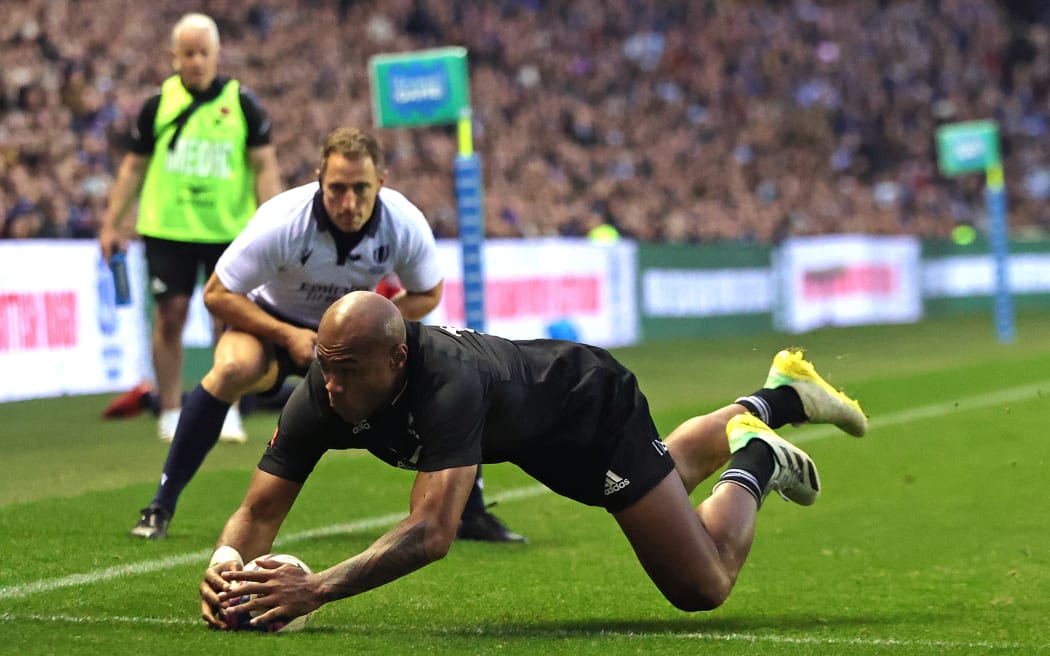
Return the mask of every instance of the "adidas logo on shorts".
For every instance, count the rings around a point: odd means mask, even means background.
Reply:
[[[606,474],[604,490],[604,495],[607,496],[617,492],[627,487],[630,483],[629,479],[621,477],[610,470]]]

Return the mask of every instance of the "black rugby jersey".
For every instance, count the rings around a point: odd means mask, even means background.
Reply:
[[[327,449],[366,449],[390,465],[416,470],[431,471],[483,463],[510,462],[522,465],[548,455],[574,461],[575,456],[603,448],[610,436],[621,434],[628,419],[643,410],[647,418],[649,410],[632,374],[603,349],[567,341],[553,340],[513,341],[474,331],[430,326],[406,320],[408,353],[406,385],[390,406],[357,425],[345,421],[330,407],[319,364],[315,361],[282,412],[277,430],[259,464],[259,469],[288,480],[303,482]]]

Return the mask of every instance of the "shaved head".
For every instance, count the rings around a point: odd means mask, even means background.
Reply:
[[[363,421],[392,402],[404,385],[406,364],[408,357],[405,322],[397,306],[381,295],[363,290],[345,295],[329,307],[321,318],[317,333],[317,358],[325,378],[330,404],[337,413],[349,422]]]
[[[372,347],[377,348],[391,348],[405,341],[405,331],[403,318],[398,308],[390,301],[381,295],[364,291],[357,291],[345,295],[330,306],[322,316],[318,329],[318,351],[330,352],[342,348]]]

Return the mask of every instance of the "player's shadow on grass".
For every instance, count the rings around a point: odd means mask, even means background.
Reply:
[[[783,613],[785,614],[765,614],[748,617],[719,618],[695,614],[673,619],[654,619],[632,620],[600,618],[549,622],[512,623],[443,629],[442,634],[457,633],[476,636],[561,637],[599,637],[603,635],[678,634],[695,634],[715,638],[719,636],[785,630],[807,631],[828,628],[868,627],[897,623],[893,617],[874,615],[842,616]]]

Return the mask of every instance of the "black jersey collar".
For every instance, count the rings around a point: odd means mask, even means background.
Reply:
[[[408,379],[406,375],[401,388],[391,401],[389,405],[392,407],[396,405],[404,393],[408,386]]]
[[[348,259],[355,260],[360,259],[359,255],[355,256],[350,252],[366,237],[374,237],[378,230],[382,215],[382,201],[377,197],[372,214],[359,231],[352,233],[344,232],[332,222],[323,203],[323,189],[318,189],[314,196],[312,206],[312,215],[319,229],[331,233],[336,245],[337,259],[337,265],[343,265]]]

